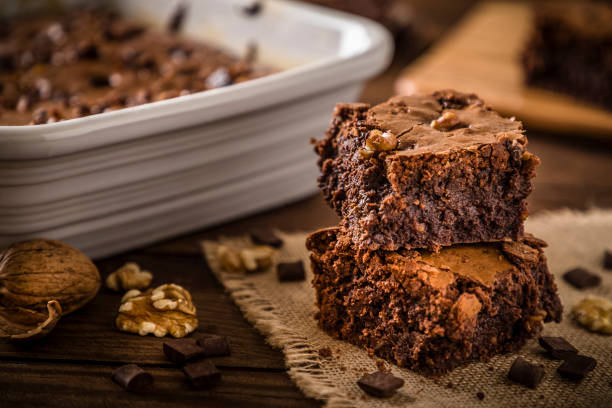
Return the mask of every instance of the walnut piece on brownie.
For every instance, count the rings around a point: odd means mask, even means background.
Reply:
[[[315,143],[321,170],[319,184],[326,199],[343,219],[341,224],[359,248],[395,250],[402,247],[437,249],[454,244],[500,240],[505,238],[516,239],[523,233],[523,222],[528,213],[526,200],[532,189],[532,182],[539,159],[526,150],[527,140],[521,123],[511,118],[504,118],[486,106],[476,95],[447,90],[428,95],[400,96],[373,107],[367,104],[338,104],[325,138]]]
[[[459,245],[444,248],[438,253],[425,250],[372,251],[360,250],[340,228],[327,228],[311,234],[306,242],[310,251],[320,326],[331,335],[365,348],[370,353],[427,375],[438,376],[472,360],[485,360],[496,354],[517,350],[529,338],[533,338],[541,331],[543,321],[561,321],[562,310],[555,283],[547,268],[541,245],[534,245],[532,240],[527,240]]]

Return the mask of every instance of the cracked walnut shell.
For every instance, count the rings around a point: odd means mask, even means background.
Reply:
[[[177,284],[165,284],[156,288],[150,293],[141,293],[135,289],[124,295],[115,324],[119,330],[138,334],[142,336],[152,334],[159,338],[169,334],[176,338],[184,337],[195,330],[199,326],[196,314],[196,309],[192,301],[191,296],[187,290]]]

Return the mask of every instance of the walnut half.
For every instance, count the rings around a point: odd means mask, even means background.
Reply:
[[[153,277],[151,273],[145,270],[141,270],[138,264],[131,262],[124,265],[109,275],[106,280],[106,286],[110,289],[116,291],[136,289],[143,289],[149,286]]]
[[[196,309],[192,301],[191,296],[187,290],[177,284],[165,284],[156,288],[150,293],[139,293],[135,290],[128,292],[123,298],[116,321],[116,325],[119,330],[138,334],[142,336],[152,334],[159,338],[168,335],[178,338],[183,337],[194,331],[199,326],[196,314]]]

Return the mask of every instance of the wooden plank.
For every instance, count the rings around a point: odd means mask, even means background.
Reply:
[[[246,367],[284,369],[283,355],[267,345],[260,335],[242,317],[241,313],[211,274],[200,255],[192,257],[148,254],[125,254],[98,263],[103,278],[126,261],[134,261],[154,273],[154,285],[171,282],[182,285],[190,290],[196,306],[200,325],[198,332],[222,334],[230,338],[233,355],[217,359],[219,364],[230,367]],[[120,332],[114,327],[114,321],[122,295],[103,288],[92,302],[71,315],[63,317],[52,333],[45,339],[34,344],[18,347],[8,343],[0,343],[0,358],[44,359],[109,362],[131,362],[145,364],[168,364],[162,352],[163,339]]]
[[[540,89],[529,88],[524,85],[520,54],[530,32],[532,11],[529,4],[521,2],[487,2],[479,5],[454,29],[440,42],[406,69],[397,80],[395,88],[399,94],[425,93],[440,89],[451,88],[477,93],[492,107],[504,114],[516,116],[527,124],[528,128],[568,134],[586,134],[606,140],[612,140],[612,113],[601,108],[576,100],[571,97]]]
[[[183,407],[192,406],[223,407],[258,406],[281,407],[312,407],[321,406],[317,401],[305,398],[293,384],[285,372],[268,372],[262,373],[258,371],[220,369],[223,378],[218,386],[210,390],[195,390],[189,385],[180,369],[173,367],[143,367],[154,376],[154,388],[145,394],[136,394],[125,391],[111,380],[111,375],[117,366],[52,363],[44,362],[29,363],[4,361],[0,373],[0,405],[4,407],[86,407],[90,408],[124,406],[148,408],[152,406],[159,407]]]

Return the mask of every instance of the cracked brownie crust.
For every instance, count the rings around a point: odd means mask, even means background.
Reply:
[[[532,189],[531,179],[540,160],[526,150],[527,141],[520,121],[501,117],[485,105],[476,95],[442,90],[431,95],[395,97],[382,104],[372,107],[366,104],[338,104],[325,138],[315,143],[321,170],[319,184],[327,200],[343,219],[342,224],[354,243],[365,249],[428,248],[434,250],[453,244],[500,240],[504,238],[518,239],[522,232],[522,223],[527,214],[526,199]]]
[[[496,354],[516,350],[541,330],[543,321],[561,321],[562,309],[554,282],[547,268],[541,241],[529,236],[516,241],[462,245],[445,248],[438,253],[425,250],[373,251],[359,250],[339,228],[328,228],[313,233],[306,241],[310,251],[319,311],[317,318],[320,326],[331,335],[363,347],[370,353],[427,375],[437,376],[471,360],[485,360]]]

